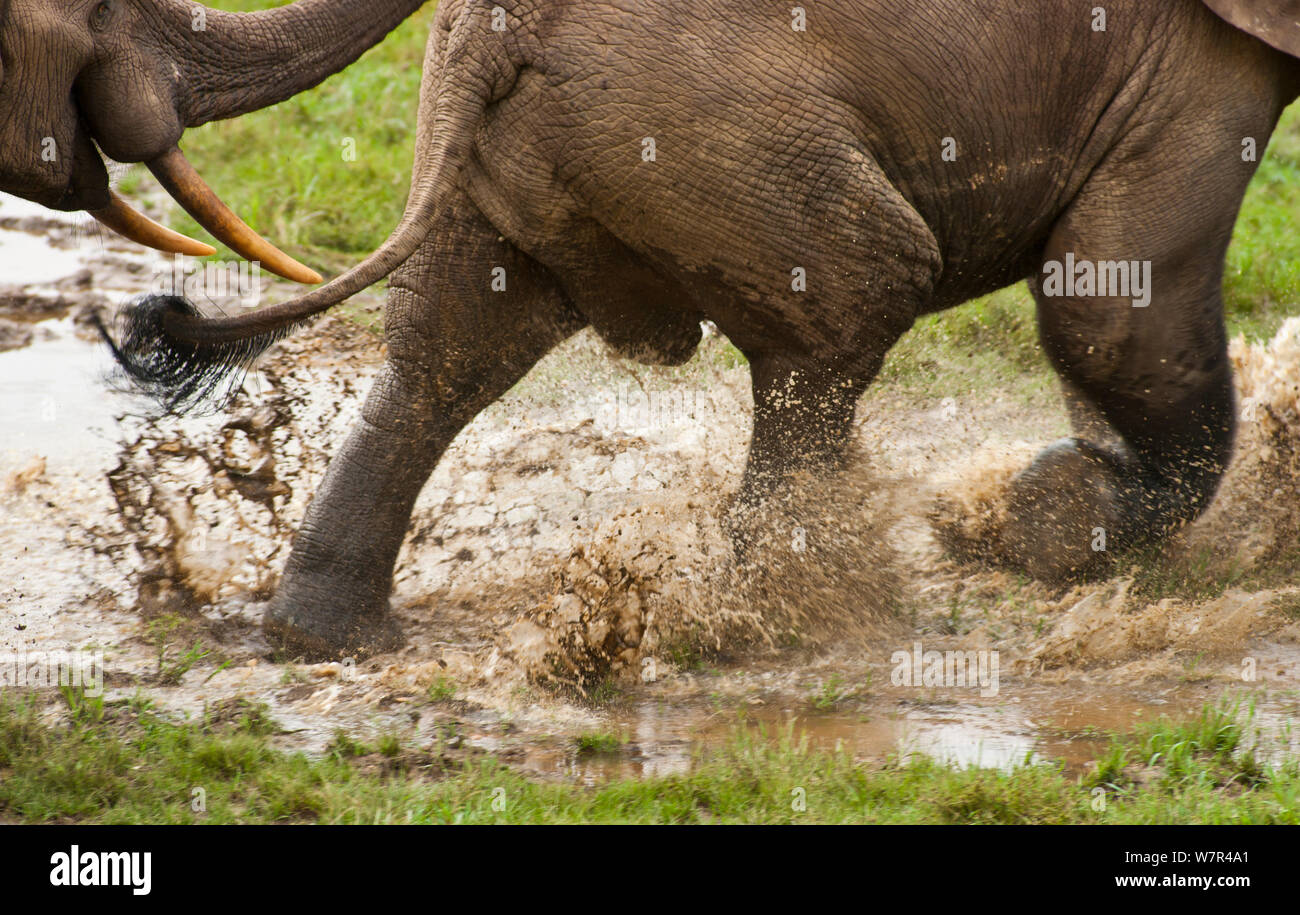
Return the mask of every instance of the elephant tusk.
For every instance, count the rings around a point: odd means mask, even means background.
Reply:
[[[173,147],[170,151],[147,163],[149,169],[173,198],[201,225],[220,241],[249,261],[258,262],[268,270],[284,278],[306,284],[317,284],[323,282],[320,275],[287,255],[263,239],[226,206],[207,185],[177,147]]]
[[[88,211],[93,218],[116,233],[132,241],[154,249],[170,253],[202,257],[216,253],[215,248],[171,230],[157,223],[135,210],[114,192],[110,191],[110,202],[106,207]]]

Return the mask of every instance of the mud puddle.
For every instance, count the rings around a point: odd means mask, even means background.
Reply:
[[[51,462],[81,471],[102,472],[112,465],[120,435],[116,416],[136,406],[132,399],[112,391],[106,384],[112,364],[106,348],[89,345],[79,337],[73,319],[63,318],[35,324],[35,340],[27,346],[3,354],[3,370],[0,374],[0,416],[4,417],[3,449],[15,454],[40,455]]]
[[[403,651],[367,661],[309,665],[275,658],[260,637],[260,602],[274,585],[309,497],[354,418],[383,354],[378,339],[343,320],[328,319],[274,349],[226,415],[147,422],[137,401],[103,384],[109,362],[89,331],[85,310],[110,308],[147,289],[157,263],[134,251],[53,243],[61,230],[0,200],[1,315],[31,339],[0,353],[0,562],[0,651],[102,650],[110,699],[146,695],[162,707],[193,718],[233,702],[266,703],[285,747],[320,754],[340,730],[364,740],[391,733],[408,743],[484,750],[539,776],[587,782],[687,772],[699,755],[745,731],[847,752],[865,761],[921,753],[957,764],[1003,767],[1049,759],[1081,772],[1116,733],[1155,716],[1186,717],[1224,696],[1246,695],[1266,754],[1295,755],[1300,628],[1279,606],[1300,591],[1300,577],[1203,597],[1147,596],[1127,572],[1108,581],[1055,589],[945,557],[925,521],[928,505],[962,473],[984,475],[969,502],[992,499],[1002,470],[1065,430],[1062,411],[973,395],[929,412],[872,395],[860,410],[859,437],[877,475],[841,487],[849,501],[779,518],[782,539],[809,539],[824,574],[800,581],[810,564],[797,556],[764,595],[797,626],[824,612],[871,617],[886,589],[895,618],[839,644],[769,637],[727,589],[729,552],[716,520],[739,480],[749,429],[747,374],[715,336],[686,368],[660,371],[616,362],[587,334],[570,341],[459,436],[421,495],[397,570],[394,605],[410,641]],[[1300,354],[1283,344],[1241,355],[1265,430],[1247,434],[1242,469],[1203,536],[1266,557],[1275,543],[1241,521],[1287,482],[1288,389],[1268,394],[1267,385],[1300,372]],[[894,683],[892,655],[921,641],[928,650],[996,653],[1002,676],[996,692]],[[818,530],[836,532],[841,553],[818,553]],[[1288,518],[1263,513],[1261,524],[1284,537]]]
[[[1197,718],[1206,703],[1221,696],[1218,690],[1190,687],[1157,693],[1099,695],[1029,688],[1015,689],[994,704],[876,700],[853,703],[851,709],[820,711],[805,696],[773,696],[736,706],[696,698],[684,701],[642,700],[601,716],[601,730],[545,739],[512,737],[480,719],[464,722],[466,744],[508,758],[512,764],[544,777],[593,785],[619,779],[688,774],[706,756],[742,737],[845,754],[860,762],[905,761],[917,754],[958,767],[1008,768],[1045,762],[1062,766],[1067,775],[1082,775],[1107,751],[1116,736],[1131,734],[1139,724],[1163,717],[1176,722]],[[1279,762],[1300,752],[1300,736],[1290,727],[1300,705],[1294,698],[1238,695],[1237,699],[1252,721],[1251,738],[1261,761]]]
[[[753,708],[740,712],[676,706],[653,702],[611,717],[609,725],[619,742],[602,750],[575,746],[526,748],[521,765],[542,775],[572,779],[589,785],[620,778],[680,775],[690,772],[700,755],[736,739],[737,733],[832,752],[846,752],[858,760],[906,759],[917,753],[958,766],[974,766],[1006,769],[1046,759],[1063,761],[1070,769],[1081,770],[1107,746],[1106,738],[1041,736],[1040,726],[1026,717],[1016,705],[995,709],[961,704],[937,710],[882,707],[867,707],[852,713],[815,713]],[[1100,708],[1081,729],[1084,733],[1112,724],[1125,731],[1140,717],[1161,708],[1129,701],[1122,713],[1110,714]],[[480,742],[487,749],[500,750],[501,742],[489,737]]]

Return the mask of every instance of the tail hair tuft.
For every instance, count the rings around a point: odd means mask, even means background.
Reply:
[[[169,414],[184,414],[205,408],[214,413],[227,405],[241,386],[246,372],[269,347],[297,328],[293,323],[233,339],[204,340],[204,319],[194,305],[180,296],[152,294],[139,298],[122,310],[118,317],[118,341],[97,317],[95,323],[131,388],[155,400]]]

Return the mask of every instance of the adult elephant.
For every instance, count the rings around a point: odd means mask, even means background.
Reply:
[[[754,503],[794,467],[840,460],[856,403],[892,345],[918,318],[1029,277],[1038,305],[1043,345],[1075,400],[1114,431],[1096,442],[1078,436],[1050,446],[1013,482],[1000,551],[1038,576],[1067,576],[1094,564],[1093,530],[1104,527],[1111,551],[1165,533],[1204,510],[1230,457],[1235,412],[1220,295],[1224,254],[1246,186],[1283,108],[1300,94],[1300,4],[1278,0],[922,0],[846,0],[803,7],[753,0],[500,0],[500,4],[443,0],[428,49],[411,197],[392,238],[358,267],[303,297],[241,317],[205,318],[180,298],[150,298],[131,311],[117,355],[138,382],[177,405],[202,395],[278,337],[391,272],[387,362],[356,426],[313,501],[264,624],[273,640],[314,657],[388,649],[401,639],[388,611],[391,573],[416,496],[453,436],[558,342],[585,325],[636,358],[677,364],[696,348],[702,319],[712,320],[751,361],[755,427],[741,497]]]
[[[190,167],[177,145],[185,128],[267,107],[309,88],[351,64],[427,0],[307,0],[274,10],[242,14],[212,10],[187,0],[3,0],[0,13],[0,189],[59,210],[84,210],[112,229],[140,243],[166,251],[196,255],[214,254],[213,247],[173,233],[137,213],[111,190],[101,152],[121,162],[145,162],[168,191],[211,233],[238,253],[286,277],[310,284],[322,278],[264,241],[223,205]]]

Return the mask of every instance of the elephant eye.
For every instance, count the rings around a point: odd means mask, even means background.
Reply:
[[[101,29],[108,25],[113,12],[113,6],[110,0],[99,0],[94,6],[91,15],[91,26],[97,29]]]

